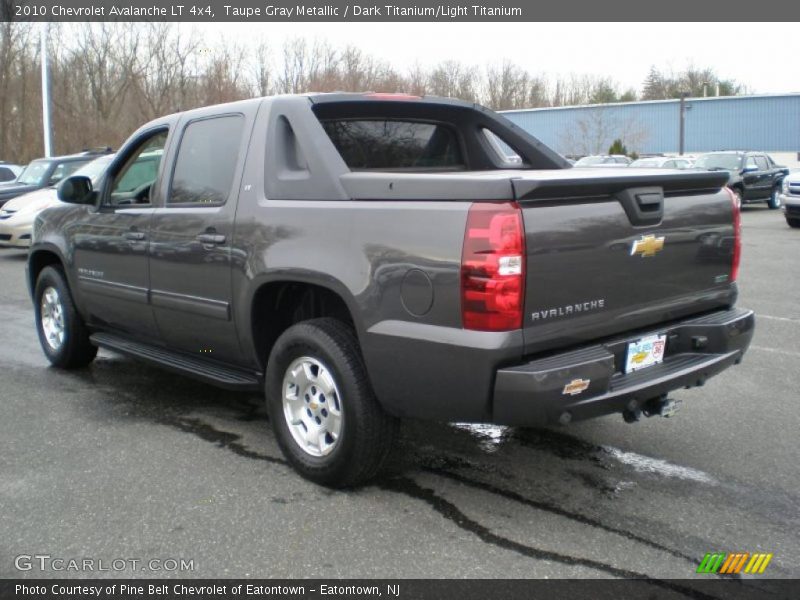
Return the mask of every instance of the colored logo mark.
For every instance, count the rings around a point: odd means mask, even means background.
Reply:
[[[773,557],[773,553],[706,553],[696,571],[697,573],[710,574],[738,574],[742,572],[749,574],[762,574]]]
[[[634,240],[631,247],[630,256],[639,255],[642,257],[653,257],[656,253],[661,251],[664,247],[665,237],[657,237],[652,234],[648,235],[644,235],[638,240]]]

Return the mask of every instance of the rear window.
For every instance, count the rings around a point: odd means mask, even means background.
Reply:
[[[437,123],[407,120],[373,119],[333,119],[321,121],[326,132],[350,169],[399,170],[418,170],[437,169],[456,170],[465,168],[465,164],[455,131],[447,126]]]

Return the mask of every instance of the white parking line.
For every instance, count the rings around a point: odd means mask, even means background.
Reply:
[[[800,357],[800,352],[785,350],[778,349],[766,347],[757,346],[753,345],[754,346],[750,346],[750,349],[769,352],[781,354],[789,356]]]
[[[800,319],[774,316],[756,313],[756,319],[763,319],[779,321],[785,322],[800,323]]]

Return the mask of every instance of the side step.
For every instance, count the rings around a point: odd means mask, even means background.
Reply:
[[[256,391],[261,389],[261,382],[258,374],[211,362],[159,347],[131,340],[109,333],[95,333],[90,336],[91,342],[98,346],[130,357],[154,364],[168,370],[223,388],[242,391]]]

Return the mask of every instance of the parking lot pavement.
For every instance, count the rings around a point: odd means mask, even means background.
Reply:
[[[788,229],[780,213],[759,208],[745,208],[740,304],[757,310],[757,332],[745,362],[697,389],[676,393],[684,407],[673,419],[653,418],[628,426],[618,415],[553,429],[521,429],[408,422],[386,477],[358,491],[334,492],[303,481],[286,466],[271,434],[260,396],[225,392],[103,352],[90,369],[69,374],[49,368],[38,346],[24,280],[24,253],[0,252],[0,506],[0,576],[307,577],[691,577],[705,552],[774,552],[767,572],[774,577],[800,577],[800,453],[798,449],[797,371],[800,322],[796,269],[800,232]],[[193,560],[193,571],[18,572],[13,558],[21,554],[45,554],[64,558]]]

